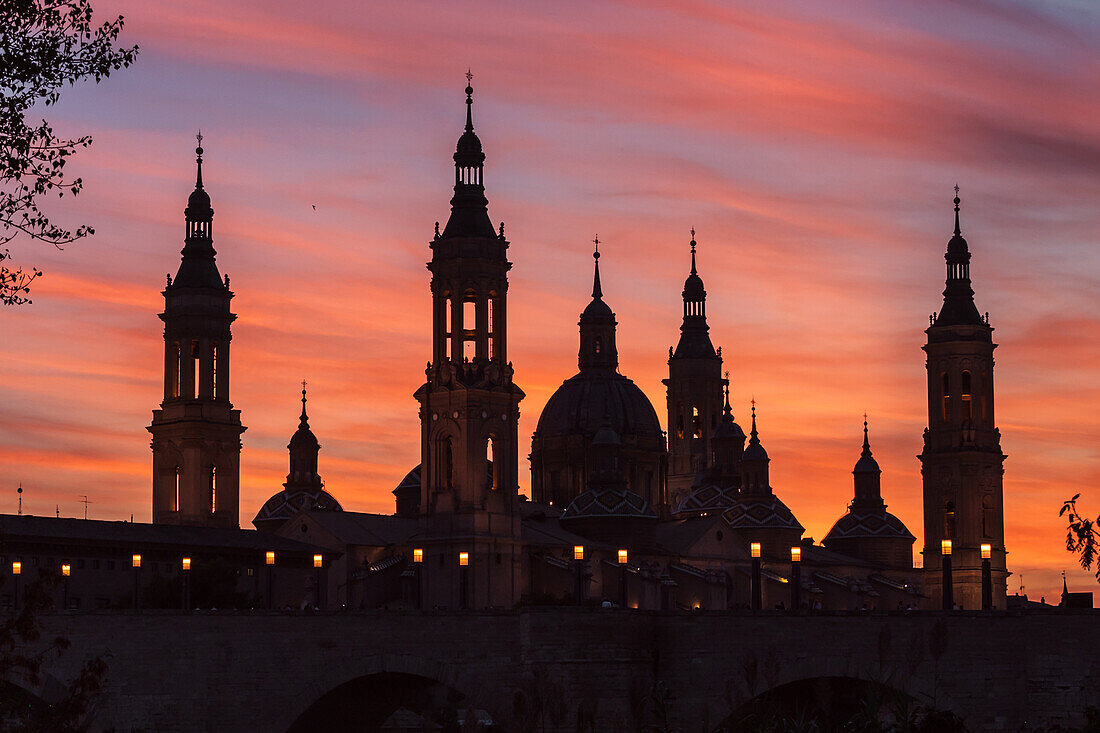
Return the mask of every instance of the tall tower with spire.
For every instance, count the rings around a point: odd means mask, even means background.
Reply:
[[[242,427],[239,410],[234,410],[229,398],[229,383],[231,324],[236,317],[229,309],[232,296],[227,275],[223,281],[216,264],[212,235],[213,210],[202,180],[202,135],[198,135],[196,184],[185,209],[186,231],[181,263],[174,281],[169,275],[164,292],[165,310],[159,316],[165,325],[164,397],[160,409],[154,410],[151,426],[153,459],[153,523],[239,527],[239,467]]]
[[[938,608],[942,597],[941,572],[941,540],[952,540],[954,597],[964,609],[981,609],[981,544],[990,544],[994,606],[1005,608],[1007,574],[1003,522],[1003,454],[994,415],[993,354],[992,328],[976,307],[969,272],[971,256],[958,219],[960,203],[956,186],[954,231],[946,251],[947,275],[943,306],[926,331],[929,417],[921,456],[924,499],[924,550],[925,584],[932,608]]]
[[[430,592],[442,594],[424,602],[455,607],[460,601],[458,553],[468,552],[468,576],[477,594],[465,597],[469,606],[510,605],[514,599],[521,555],[518,550],[518,452],[517,425],[523,392],[513,381],[513,368],[507,357],[507,300],[509,261],[503,223],[497,231],[488,216],[483,174],[485,156],[472,122],[472,85],[466,91],[466,124],[454,154],[455,178],[450,220],[431,242],[432,358],[426,369],[426,382],[416,391],[422,425],[421,514],[433,546],[424,550],[441,555],[441,572],[449,573],[451,583],[434,584]]]
[[[706,293],[703,282],[697,271],[695,230],[691,229],[691,268],[683,289],[683,320],[678,344],[669,353],[669,377],[662,382],[666,385],[669,465],[668,490],[671,505],[675,506],[688,494],[699,471],[708,466],[712,454],[711,439],[722,415],[722,389],[728,382],[722,375],[722,356],[711,343],[706,316]]]

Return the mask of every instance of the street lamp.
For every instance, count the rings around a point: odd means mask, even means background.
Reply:
[[[136,553],[132,555],[133,581],[133,607],[135,611],[140,610],[140,580],[139,575],[142,562],[142,556]]]
[[[322,578],[323,558],[323,554],[313,554],[313,566],[315,570],[315,605],[317,609],[321,609],[322,605],[322,592],[321,584]]]
[[[583,605],[584,599],[584,547],[581,545],[575,545],[573,549],[574,565],[574,586],[575,604],[579,606]]]
[[[273,589],[273,575],[276,556],[274,551],[265,551],[265,561],[267,588],[267,601],[269,610],[274,608]]]
[[[469,556],[469,552],[459,552],[460,580],[460,608],[464,610],[468,608],[469,603],[468,594],[468,576]]]
[[[800,607],[801,575],[801,546],[791,546],[791,567],[792,571],[791,584],[791,602],[792,612],[797,612]]]
[[[991,544],[983,543],[980,547],[982,561],[981,565],[982,579],[982,610],[992,610],[992,600],[991,563]]]
[[[190,606],[190,583],[191,557],[183,557],[181,560],[181,581],[182,585],[181,594],[181,607],[185,612]]]
[[[941,542],[942,568],[942,607],[945,611],[954,609],[951,557],[952,553],[952,541],[944,538]]]
[[[619,549],[617,553],[617,558],[620,569],[620,586],[619,591],[621,608],[626,608],[627,604],[627,583],[628,561],[628,553],[627,549]]]
[[[761,573],[761,554],[762,550],[761,543],[753,541],[750,545],[750,553],[752,560],[751,587],[751,606],[752,610],[760,610],[762,606]]]
[[[19,583],[21,572],[21,561],[12,561],[12,573],[14,577],[14,585],[13,608],[18,609],[19,591]]]
[[[413,553],[415,592],[415,603],[418,610],[422,610],[422,571],[424,556],[423,548],[414,548]]]
[[[68,562],[61,565],[61,573],[63,577],[63,599],[62,610],[67,610],[69,605],[68,601],[69,595],[69,578],[71,574],[71,566]]]

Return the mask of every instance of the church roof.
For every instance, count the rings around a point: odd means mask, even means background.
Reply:
[[[834,539],[843,539],[859,537],[898,538],[916,540],[899,518],[885,511],[867,511],[851,510],[836,522],[824,539],[826,543]]]
[[[566,509],[562,516],[563,521],[585,517],[651,518],[656,519],[655,515],[644,498],[637,494],[626,489],[589,489],[577,496]]]
[[[327,531],[346,544],[376,547],[387,547],[404,543],[419,530],[419,519],[377,514],[330,510],[316,510],[309,513],[310,518]]]
[[[721,512],[733,506],[739,501],[740,493],[738,486],[709,482],[695,488],[681,500],[674,510],[674,514],[713,512]]]
[[[261,523],[273,521],[284,521],[301,511],[325,510],[342,511],[342,507],[334,497],[323,489],[306,489],[285,489],[276,493],[266,501],[253,520],[253,524],[257,526]]]
[[[601,370],[584,370],[563,383],[551,397],[540,415],[535,436],[594,435],[603,423],[605,413],[609,417],[612,428],[622,437],[660,437],[662,432],[656,412],[649,400],[633,381],[617,373]]]

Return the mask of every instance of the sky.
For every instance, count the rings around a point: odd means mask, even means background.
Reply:
[[[244,527],[286,478],[288,439],[297,426],[301,380],[308,379],[310,422],[321,443],[320,474],[346,510],[392,512],[392,488],[420,459],[416,390],[430,352],[429,246],[434,224],[448,217],[454,146],[464,124],[464,71],[474,71],[474,124],[486,149],[485,187],[494,221],[504,221],[511,248],[509,357],[527,397],[521,405],[521,456],[547,399],[576,370],[577,320],[591,288],[591,239],[599,234],[604,298],[617,313],[620,370],[645,390],[665,424],[666,350],[677,339],[691,227],[695,227],[713,342],[724,347],[735,417],[744,425],[754,397],[776,492],[818,541],[847,508],[865,411],[888,505],[922,541],[920,453],[927,414],[922,330],[941,303],[955,183],[961,187],[963,232],[970,244],[977,305],[996,329],[996,411],[1002,435],[1009,591],[1056,599],[1065,569],[1072,590],[1100,590],[1065,550],[1061,502],[1079,491],[1084,512],[1100,513],[1100,249],[1100,9],[1086,2],[988,1],[713,3],[695,1],[306,3],[265,0],[165,2],[96,0],[97,17],[126,16],[122,42],[142,48],[136,64],[101,83],[70,87],[47,114],[59,133],[95,138],[68,165],[86,183],[82,194],[47,204],[59,224],[92,223],[96,236],[59,250],[17,239],[10,246],[15,263],[44,269],[29,306],[0,310],[0,511],[14,512],[21,482],[26,513],[83,516],[85,495],[89,518],[150,520],[151,470],[148,425],[162,394],[162,283],[178,267],[186,199],[194,184],[194,133],[201,127],[219,267],[235,290],[231,398],[243,417],[241,520]],[[521,491],[529,487],[529,464],[521,458]]]

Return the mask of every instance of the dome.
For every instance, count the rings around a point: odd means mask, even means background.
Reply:
[[[618,517],[623,518],[656,518],[645,499],[637,494],[625,489],[589,489],[576,497],[568,506],[562,516],[563,521],[574,519],[597,517],[606,518]]]
[[[481,155],[483,151],[481,142],[477,135],[471,130],[467,130],[461,136],[458,141],[456,148],[456,160],[459,156],[468,155]]]
[[[949,241],[947,249],[947,256],[949,257],[953,255],[964,255],[968,253],[968,246],[966,241],[961,234],[955,234]]]
[[[898,518],[886,511],[857,511],[851,510],[840,518],[825,537],[824,543],[837,539],[877,537],[875,538],[901,538],[911,540],[916,539]]]
[[[746,436],[742,428],[731,418],[729,420],[723,419],[712,435],[712,440],[728,439],[730,438],[743,440]]]
[[[614,314],[611,308],[600,298],[596,296],[585,309],[580,316],[582,320],[591,319],[614,319]]]
[[[804,529],[787,506],[777,497],[773,495],[740,499],[724,513],[724,517],[731,527],[735,529],[794,529],[800,532]]]
[[[714,512],[722,512],[734,506],[740,499],[738,486],[712,483],[706,483],[690,491],[688,495],[684,497],[674,510],[674,514]]]
[[[212,214],[211,200],[209,194],[202,188],[197,188],[189,195],[186,214],[190,219],[203,218],[204,213],[206,215]]]
[[[655,410],[647,397],[631,380],[619,374],[600,370],[586,370],[565,381],[551,397],[544,408],[538,422],[536,435],[544,437],[567,435],[594,435],[603,424],[605,413],[615,432],[624,437],[662,437],[662,431]]]
[[[289,443],[288,448],[306,447],[319,449],[320,445],[316,437],[309,428],[308,425],[303,424],[296,430]]]
[[[683,292],[683,296],[685,300],[699,301],[705,299],[705,291],[703,282],[700,276],[693,271],[686,279]]]
[[[285,489],[276,493],[266,501],[254,519],[253,524],[258,528],[263,528],[269,526],[275,529],[284,522],[298,512],[306,510],[325,510],[342,511],[342,507],[333,496],[323,489],[313,490],[289,490]]]
[[[742,460],[747,461],[751,461],[755,460],[760,461],[768,461],[769,459],[767,452],[759,442],[755,442],[749,444],[745,449]]]
[[[854,468],[853,473],[881,473],[881,470],[876,460],[868,452],[861,456]]]

